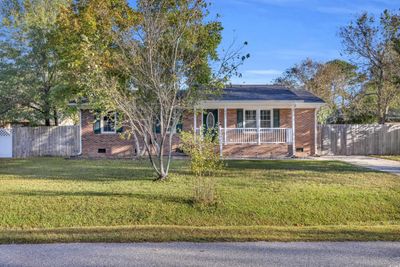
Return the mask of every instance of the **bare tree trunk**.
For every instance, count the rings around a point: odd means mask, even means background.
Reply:
[[[54,121],[54,125],[57,126],[59,125],[58,114],[55,108],[53,112]]]
[[[143,158],[146,152],[146,150],[143,146],[143,150],[140,144],[139,138],[138,138],[136,133],[134,132],[132,133],[133,137],[134,143],[136,150],[135,158],[138,159],[142,158],[142,156]]]
[[[45,105],[43,113],[45,122],[45,126],[51,126],[51,112],[50,108],[48,104],[45,104]]]
[[[379,124],[383,124],[382,125],[386,123],[386,112],[383,112],[379,117]]]
[[[169,174],[165,171],[164,160],[164,144],[165,143],[161,142],[160,148],[158,156],[160,165],[160,171],[159,176],[157,180],[161,181],[166,179],[168,175]]]

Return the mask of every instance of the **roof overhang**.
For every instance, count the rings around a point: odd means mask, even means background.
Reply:
[[[206,101],[202,101],[196,105],[196,109],[217,109],[221,108],[236,109],[240,108],[247,109],[254,108],[252,109],[263,108],[269,108],[267,109],[276,108],[293,108],[291,107],[300,108],[319,108],[323,107],[326,103],[316,102],[295,101],[281,100],[246,100],[240,101],[218,100],[208,100]]]
[[[293,108],[291,107],[300,108],[319,108],[323,107],[326,103],[316,102],[293,101],[283,100],[245,100],[241,101],[219,100],[207,100],[199,102],[196,106],[196,109],[219,109],[223,108],[234,109],[269,108],[267,109],[280,108]],[[69,103],[69,106],[77,107],[79,109],[91,109],[89,103],[83,103],[79,104],[75,103]]]
[[[73,107],[75,107],[79,109],[90,109],[90,107],[89,103],[79,103],[79,104],[75,102],[72,102],[68,103],[68,106]]]

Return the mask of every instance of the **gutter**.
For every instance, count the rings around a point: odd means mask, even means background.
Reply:
[[[81,156],[82,154],[82,111],[80,108],[79,113],[79,151],[77,156]]]

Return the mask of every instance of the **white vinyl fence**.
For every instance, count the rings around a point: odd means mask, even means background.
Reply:
[[[11,158],[12,156],[12,129],[6,129],[0,128],[0,158]]]

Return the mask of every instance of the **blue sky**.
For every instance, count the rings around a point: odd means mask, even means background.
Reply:
[[[235,39],[238,44],[244,41],[250,42],[246,49],[252,57],[239,69],[244,77],[232,79],[232,83],[243,84],[262,84],[269,83],[283,71],[294,64],[308,57],[318,60],[324,61],[337,58],[346,58],[341,53],[342,48],[338,33],[340,26],[346,25],[358,14],[365,11],[378,15],[385,9],[394,10],[400,8],[400,0],[292,0],[214,0],[211,7],[212,15],[217,13],[221,15],[221,20],[224,27],[222,47],[227,47]]]
[[[238,46],[246,40],[249,44],[245,49],[251,56],[240,69],[243,76],[239,78],[233,78],[231,82],[237,84],[263,84],[270,83],[286,69],[308,57],[320,61],[326,61],[338,58],[347,58],[341,55],[342,48],[338,32],[340,27],[346,25],[358,15],[365,11],[378,16],[384,9],[395,10],[400,9],[400,0],[208,0],[212,3],[211,8],[211,19],[217,14],[221,15],[220,19],[224,27],[222,48],[227,48],[235,39]],[[128,0],[133,6],[136,0]]]

